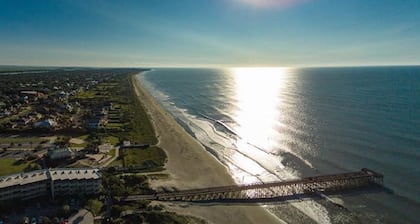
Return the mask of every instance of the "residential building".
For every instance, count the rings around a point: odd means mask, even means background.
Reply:
[[[99,169],[89,168],[56,168],[54,169],[47,169],[15,174],[6,176],[0,176],[0,201],[17,200],[25,200],[45,196],[51,196],[53,199],[58,196],[77,195],[87,195],[100,193],[101,189],[102,179]]]
[[[34,127],[35,126],[37,128],[52,128],[58,125],[57,124],[55,121],[54,121],[50,119],[48,119],[35,123]]]

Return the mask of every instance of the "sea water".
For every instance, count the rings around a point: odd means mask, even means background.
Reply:
[[[362,221],[366,217],[367,222],[413,222],[420,211],[420,101],[420,66],[404,66],[397,67],[296,68],[239,68],[207,69],[161,68],[139,75],[140,82],[189,133],[205,146],[207,150],[226,166],[237,183],[248,183],[295,179],[301,177],[359,170],[365,166],[385,175],[385,185],[392,191],[336,197],[343,203],[350,213],[357,213],[357,220]],[[317,223],[339,222],[322,204],[306,201],[294,206]]]

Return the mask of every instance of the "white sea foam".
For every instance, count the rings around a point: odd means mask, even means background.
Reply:
[[[331,223],[331,221],[329,217],[328,212],[325,207],[314,201],[310,200],[304,200],[302,201],[296,202],[292,202],[292,205],[299,210],[315,221],[315,222],[324,224]]]
[[[245,140],[245,143],[238,147],[238,140],[234,138],[227,133],[217,130],[212,122],[206,119],[189,114],[186,109],[178,108],[175,103],[170,101],[170,97],[154,87],[154,85],[146,80],[144,75],[140,75],[141,84],[163,105],[165,109],[169,112],[179,121],[190,129],[196,139],[208,149],[220,162],[226,166],[236,183],[241,184],[260,182],[267,182],[281,180],[287,180],[299,178],[298,173],[294,170],[284,167],[282,163],[282,157],[278,155],[270,153],[268,150],[260,149],[251,143],[251,140]],[[296,202],[290,203],[296,208],[318,223],[330,223],[330,221],[327,210],[321,205],[313,201],[307,200],[300,202]],[[308,165],[312,167],[311,163],[302,158],[291,150],[286,147],[281,150],[292,154],[300,159]]]

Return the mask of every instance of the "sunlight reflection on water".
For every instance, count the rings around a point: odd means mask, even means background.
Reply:
[[[275,129],[276,122],[282,114],[280,94],[285,86],[286,80],[292,69],[277,67],[263,67],[261,68],[251,67],[249,68],[231,68],[230,72],[234,78],[235,92],[235,99],[238,103],[233,113],[237,126],[234,128],[239,136],[236,143],[237,149],[247,155],[247,158],[241,155],[233,156],[234,163],[242,167],[247,167],[247,171],[252,173],[257,176],[262,175],[265,170],[254,162],[257,161],[263,161],[268,158],[266,154],[276,153],[278,145],[275,140],[279,137],[279,133]],[[281,166],[278,159],[275,161],[265,161],[272,164],[263,163],[266,165],[273,166]]]

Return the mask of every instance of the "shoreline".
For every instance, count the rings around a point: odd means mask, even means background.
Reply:
[[[218,161],[196,140],[185,131],[175,120],[141,85],[136,75],[132,76],[133,87],[137,96],[145,108],[154,127],[156,136],[158,140],[157,146],[161,147],[166,153],[168,157],[164,172],[169,174],[169,178],[161,180],[151,181],[152,188],[157,189],[167,188],[188,189],[203,187],[221,186],[235,184],[235,183],[225,167]],[[251,205],[214,205],[183,203],[163,203],[166,210],[176,212],[180,214],[193,216],[201,218],[211,223],[282,223],[279,219],[261,207],[257,204]]]

